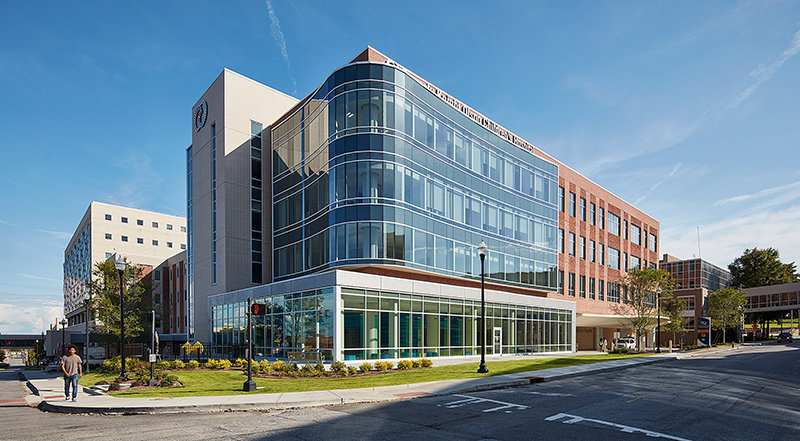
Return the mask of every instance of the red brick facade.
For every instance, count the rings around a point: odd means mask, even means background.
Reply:
[[[548,293],[548,297],[575,300],[577,313],[606,314],[616,314],[614,306],[620,304],[608,302],[608,291],[604,288],[604,300],[598,300],[598,289],[595,287],[595,299],[589,299],[589,279],[594,278],[597,285],[601,279],[605,282],[618,282],[624,268],[624,255],[627,254],[629,266],[633,256],[639,258],[642,266],[658,263],[659,222],[592,181],[541,152],[536,152],[559,165],[559,186],[564,188],[564,210],[559,212],[559,228],[564,230],[564,252],[559,254],[559,270],[564,271],[563,294]],[[620,270],[613,269],[608,266],[608,246],[620,251]],[[608,213],[612,213],[620,217],[620,236],[609,232]],[[631,224],[641,228],[640,245],[631,241]],[[569,232],[575,233],[576,252],[574,257],[569,255]],[[569,273],[575,273],[575,296],[570,296],[568,291]],[[580,275],[586,276],[586,297],[580,297]],[[569,192],[575,193],[575,217],[570,215]],[[580,237],[586,238],[586,257],[581,259],[580,252]],[[590,240],[595,241],[595,261],[591,263],[589,254]],[[585,198],[586,221],[581,219],[580,199]],[[594,226],[590,221],[590,203],[596,204]],[[604,228],[600,228],[601,224],[599,217],[601,207],[605,212],[606,218]],[[656,236],[655,251],[649,249],[650,241],[649,233]],[[599,249],[602,243],[606,257],[600,265]],[[623,231],[627,222],[629,233]]]

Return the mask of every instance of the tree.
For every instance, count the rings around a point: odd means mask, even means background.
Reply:
[[[92,298],[91,308],[95,313],[96,321],[96,328],[102,333],[119,336],[120,331],[119,274],[112,261],[107,260],[95,263],[92,280],[88,285]],[[126,261],[126,267],[123,274],[123,294],[125,318],[125,332],[126,340],[130,341],[143,333],[147,321],[144,301],[146,292],[149,292],[149,287],[141,280],[142,272],[139,267]]]
[[[662,329],[665,331],[673,334],[673,342],[676,338],[676,333],[683,331],[686,319],[683,315],[687,308],[687,303],[683,300],[673,297],[672,297],[662,302],[661,307],[661,314],[667,317],[668,323],[662,325]]]
[[[735,326],[741,323],[747,301],[747,295],[742,291],[732,288],[723,288],[708,295],[706,302],[708,316],[711,317],[712,328],[716,330],[722,330],[723,334],[723,343],[725,343],[725,330]]]
[[[675,285],[669,273],[663,270],[647,267],[645,268],[629,270],[620,280],[620,285],[625,293],[625,302],[615,308],[622,315],[631,315],[630,322],[636,333],[637,348],[641,337],[646,334],[648,328],[652,327],[657,319],[656,299],[657,295],[663,300],[671,298]]]
[[[746,288],[796,282],[800,280],[793,262],[784,265],[779,259],[779,251],[773,248],[762,249],[746,249],[742,256],[738,257],[728,267],[732,277],[732,286]]]

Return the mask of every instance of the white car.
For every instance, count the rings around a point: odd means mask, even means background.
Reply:
[[[634,350],[635,348],[635,338],[633,337],[622,337],[617,340],[616,347],[618,349],[625,349]]]

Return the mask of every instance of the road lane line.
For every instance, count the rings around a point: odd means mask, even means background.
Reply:
[[[631,403],[642,398],[648,397],[649,396],[653,394],[654,393],[650,393],[645,395],[637,397],[633,399],[626,401],[626,403]]]
[[[575,394],[567,393],[550,393],[546,392],[531,391],[526,393],[543,396],[560,397],[573,397],[577,396]]]
[[[437,406],[442,407],[442,406],[449,409],[466,406],[472,404],[489,403],[497,405],[496,407],[481,411],[485,413],[501,410],[505,410],[506,413],[511,413],[512,410],[524,410],[529,408],[528,406],[505,402],[491,399],[458,394],[454,394],[455,397],[460,397],[464,399],[438,405]]]
[[[580,416],[563,413],[559,413],[546,418],[544,420],[554,422],[558,420],[565,424],[574,424],[584,422],[599,424],[609,426],[618,429],[622,432],[627,433],[640,433],[650,437],[659,438],[663,438],[678,441],[691,441],[687,439],[648,430],[601,420],[581,417]]]

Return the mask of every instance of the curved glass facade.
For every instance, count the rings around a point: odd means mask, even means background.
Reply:
[[[395,265],[458,277],[479,277],[480,263],[475,246],[484,240],[490,248],[486,264],[486,278],[495,282],[555,291],[557,284],[557,166],[505,141],[451,106],[403,71],[387,64],[365,63],[350,64],[333,73],[318,90],[289,116],[272,127],[273,169],[273,275],[277,281],[332,268],[363,265]]]

